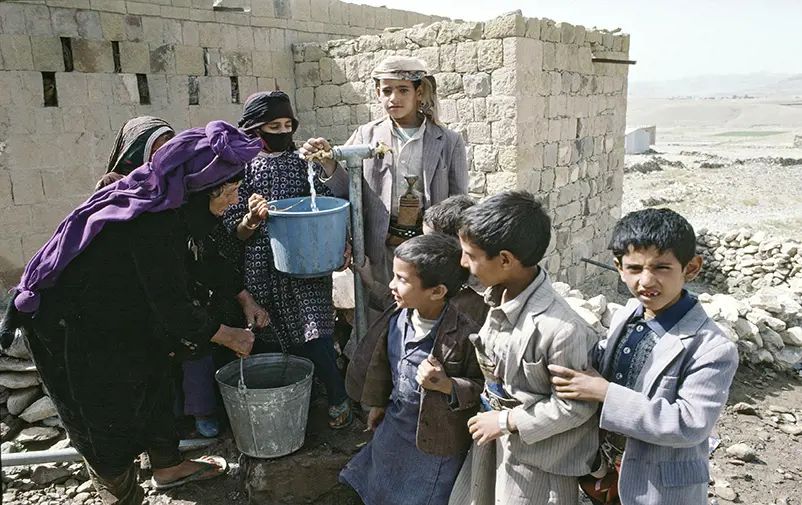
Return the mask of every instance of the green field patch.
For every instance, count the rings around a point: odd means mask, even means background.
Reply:
[[[787,133],[786,131],[728,131],[730,132],[725,132],[713,135],[715,136],[732,137],[764,137]]]

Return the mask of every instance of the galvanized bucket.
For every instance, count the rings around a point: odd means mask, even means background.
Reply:
[[[238,449],[244,454],[257,458],[275,458],[289,454],[301,448],[304,442],[312,386],[314,366],[308,359],[287,354],[269,353],[255,355],[227,364],[217,371],[215,377],[219,385]]]
[[[291,198],[269,202],[270,209],[267,227],[275,268],[279,271],[299,277],[317,277],[329,275],[343,266],[346,240],[346,227],[350,203],[342,199],[318,196],[315,201],[319,211],[312,211],[311,197]]]

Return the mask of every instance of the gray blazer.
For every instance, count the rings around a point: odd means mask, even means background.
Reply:
[[[423,159],[424,209],[436,204],[451,196],[468,193],[468,169],[465,144],[459,133],[429,121],[423,136]],[[396,156],[389,154],[382,159],[365,160],[363,178],[363,206],[366,254],[373,259],[382,258],[390,219],[391,199]],[[389,116],[360,126],[351,136],[345,145],[358,145],[362,144],[377,145],[380,141],[392,146],[392,122]],[[348,171],[340,165],[326,182],[336,197],[347,198],[349,193]]]
[[[579,476],[589,473],[598,447],[598,421],[596,416],[597,404],[561,399],[554,393],[548,364],[555,364],[574,369],[584,369],[588,366],[590,353],[595,347],[598,337],[567,303],[555,292],[547,275],[543,270],[534,282],[537,286],[522,308],[512,330],[503,374],[504,390],[523,404],[510,411],[518,427],[518,432],[505,438],[504,444],[512,453],[516,460],[549,473],[568,476]]]
[[[653,350],[638,381],[640,389],[633,390],[611,383],[601,411],[600,428],[628,436],[619,479],[619,491],[623,505],[706,505],[709,474],[708,438],[727,399],[730,386],[739,362],[737,347],[726,338],[698,302],[676,326],[662,337]],[[612,321],[607,340],[600,342],[600,347],[611,352],[604,352],[600,372],[607,373],[612,366],[614,349],[625,325],[640,304],[637,300],[631,300],[624,309],[618,311]]]

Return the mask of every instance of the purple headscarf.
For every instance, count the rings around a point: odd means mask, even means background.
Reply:
[[[179,207],[185,202],[186,194],[197,192],[220,185],[240,172],[262,149],[262,143],[223,121],[213,121],[204,128],[191,129],[181,133],[156,152],[151,163],[147,163],[133,171],[125,178],[98,191],[65,218],[50,239],[34,256],[28,264],[16,289],[15,307],[20,311],[29,313],[37,311],[40,302],[39,291],[53,286],[67,265],[82,252],[107,223],[130,221],[145,212],[158,212]]]

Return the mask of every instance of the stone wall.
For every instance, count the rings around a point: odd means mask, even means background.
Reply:
[[[718,289],[731,293],[750,293],[765,287],[780,286],[789,288],[802,297],[802,244],[797,240],[784,240],[768,236],[763,232],[753,232],[745,229],[718,233],[701,229],[698,233],[697,241],[699,253],[705,258],[701,280]]]
[[[546,264],[552,275],[578,286],[591,276],[604,275],[604,271],[579,261],[583,257],[608,261],[606,246],[614,221],[619,217],[622,189],[628,65],[593,63],[593,56],[627,60],[630,36],[541,19],[525,18],[518,11],[483,23],[445,21],[325,43],[295,44],[296,96],[301,122],[300,139],[307,135],[325,136],[336,143],[344,143],[357,126],[382,115],[370,73],[376,63],[389,54],[413,55],[425,61],[437,79],[443,123],[462,134],[468,146],[471,193],[479,197],[514,188],[530,190],[545,201],[553,219],[555,235]]]
[[[380,32],[387,27],[429,23],[441,19],[416,13],[344,3],[337,0],[250,0],[250,12],[213,11],[212,0],[26,0],[0,2],[0,215],[0,289],[16,281],[24,263],[43,244],[66,213],[87,196],[103,172],[116,130],[128,118],[147,113],[165,118],[178,130],[201,125],[212,119],[238,120],[243,102],[252,91],[280,88],[292,94],[295,90],[295,72],[291,45],[297,42],[313,42]]]

